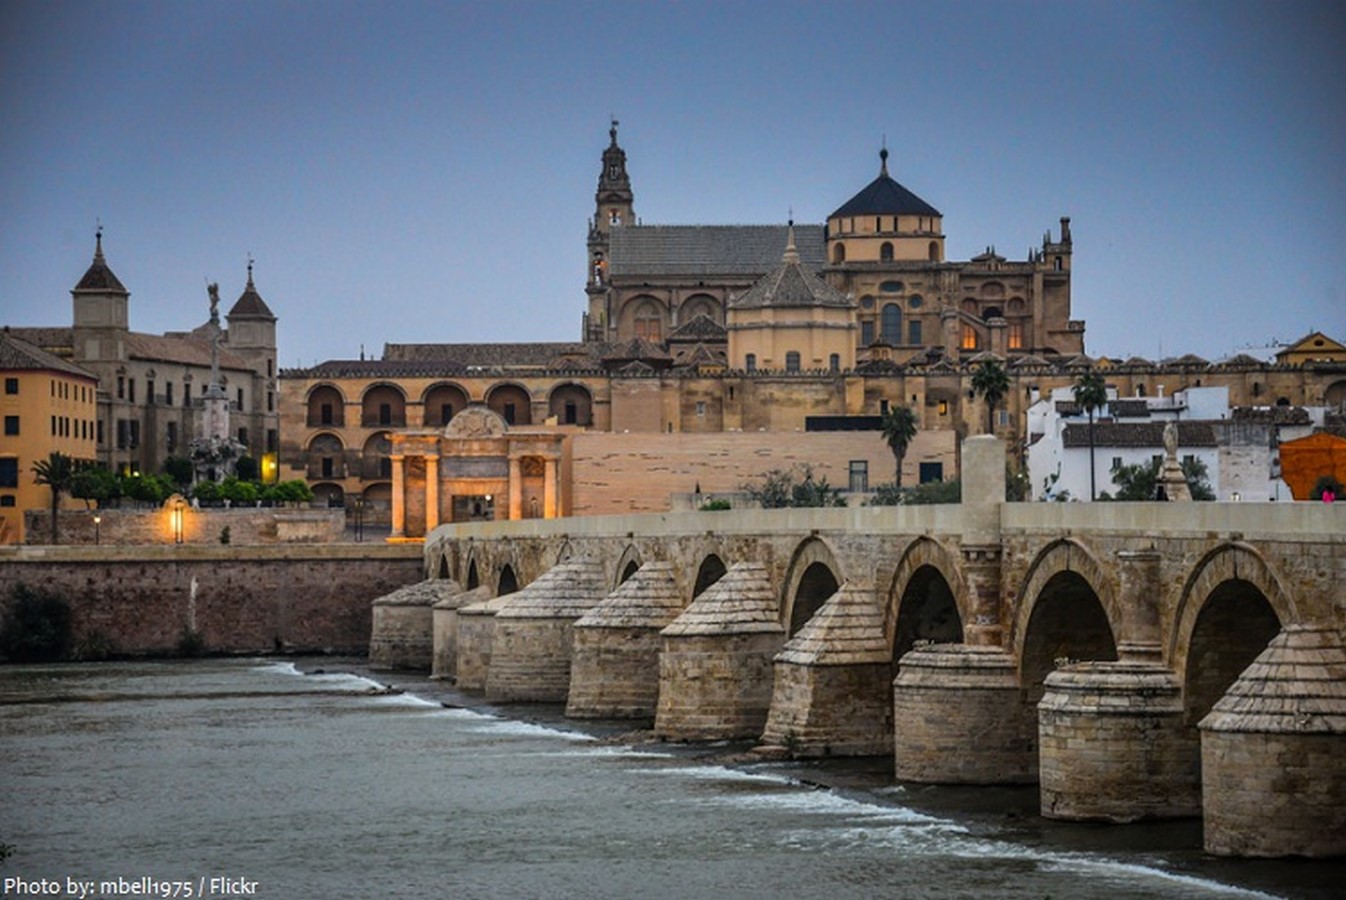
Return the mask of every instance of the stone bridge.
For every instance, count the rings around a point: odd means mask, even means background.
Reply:
[[[567,702],[570,715],[653,717],[657,734],[670,739],[741,737],[796,755],[893,753],[898,779],[937,783],[1039,783],[1044,816],[1115,821],[1204,814],[1207,850],[1234,855],[1346,855],[1346,504],[1132,503],[1004,503],[1003,445],[987,436],[963,444],[964,503],[946,506],[724,511],[517,521],[439,527],[425,542],[426,575],[446,582],[432,621],[423,597],[407,605],[429,666],[432,642],[437,670],[498,700]],[[375,606],[374,658],[409,633],[390,597]]]

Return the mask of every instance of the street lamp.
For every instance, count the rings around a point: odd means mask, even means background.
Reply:
[[[363,541],[363,511],[365,502],[363,497],[358,497],[353,500],[354,516],[354,523],[355,539],[358,543]]]
[[[176,545],[184,543],[184,516],[185,504],[181,498],[174,502],[172,509],[172,523]]]
[[[93,520],[95,527],[95,544],[100,545],[100,533],[101,515],[96,514],[93,516]]]

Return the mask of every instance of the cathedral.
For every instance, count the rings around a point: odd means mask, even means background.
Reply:
[[[704,339],[722,338],[729,368],[791,370],[791,351],[798,355],[798,369],[834,369],[883,360],[900,364],[943,356],[957,361],[987,350],[999,356],[1074,356],[1084,352],[1084,322],[1071,319],[1071,238],[1068,218],[1061,218],[1059,240],[1049,236],[1024,261],[1011,261],[990,249],[968,261],[947,261],[941,212],[888,175],[886,148],[880,152],[879,176],[830,214],[825,225],[778,226],[644,225],[636,220],[633,189],[614,121],[602,163],[588,239],[588,306],[583,327],[585,341],[678,341],[691,330]],[[848,308],[831,299],[832,312],[811,327],[792,327],[796,342],[743,337],[769,327],[760,313],[748,313],[747,291],[780,262],[788,240],[799,263],[849,300]],[[775,324],[777,329],[804,322],[796,313]]]
[[[879,483],[957,479],[960,439],[989,430],[1006,440],[1011,465],[1022,469],[1031,403],[1095,370],[1120,397],[1176,396],[1188,386],[1228,385],[1231,405],[1311,405],[1346,401],[1346,363],[1267,363],[1244,356],[1214,363],[1191,356],[1165,361],[1092,359],[1084,354],[1084,322],[1071,317],[1072,236],[1068,217],[1021,261],[988,251],[964,262],[946,260],[943,217],[937,208],[892,178],[880,151],[878,175],[819,224],[648,226],[636,218],[634,188],[614,121],[601,161],[587,243],[581,340],[519,344],[389,343],[379,359],[338,360],[280,373],[281,479],[304,478],[331,504],[361,507],[365,520],[389,522],[394,538],[417,539],[442,522],[690,509],[712,496],[730,497],[763,472],[807,465],[858,502]],[[912,410],[919,430],[898,470],[880,429],[881,415],[901,405]],[[991,410],[972,386],[973,373],[992,360],[1008,374],[1009,391]]]

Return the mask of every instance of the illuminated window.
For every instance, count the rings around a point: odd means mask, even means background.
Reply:
[[[1010,322],[1008,330],[1008,349],[1023,349],[1023,330],[1022,323],[1018,322]]]
[[[969,350],[976,349],[978,345],[977,336],[976,332],[971,325],[965,324],[962,327],[961,349]]]

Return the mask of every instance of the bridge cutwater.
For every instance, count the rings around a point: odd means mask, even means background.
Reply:
[[[806,756],[892,754],[898,780],[958,784],[1038,783],[1044,817],[1114,822],[1202,815],[1207,852],[1235,856],[1346,856],[1346,503],[1005,503],[1003,443],[976,436],[963,444],[963,501],[960,505],[718,511],[492,522],[438,527],[424,543],[426,582],[375,601],[370,655],[377,667],[426,669],[495,700],[565,703],[568,716],[653,719],[655,734],[670,740],[752,739],[769,752]]]

